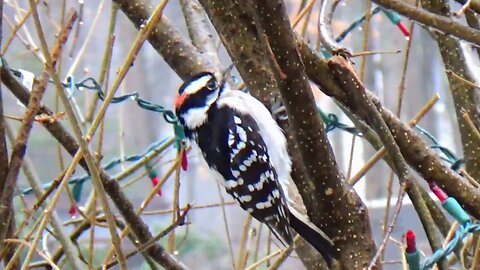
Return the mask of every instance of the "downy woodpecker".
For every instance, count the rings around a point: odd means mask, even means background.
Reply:
[[[266,107],[259,101],[248,94],[238,90],[231,90],[223,81],[220,85],[213,73],[206,72],[198,74],[181,85],[175,101],[175,111],[187,137],[198,145],[214,177],[225,186],[227,192],[239,203],[241,207],[259,221],[267,225],[275,236],[285,245],[293,245],[292,228],[321,253],[330,266],[336,253],[332,241],[319,229],[289,206],[288,186],[291,182],[291,161],[287,152],[286,138]]]

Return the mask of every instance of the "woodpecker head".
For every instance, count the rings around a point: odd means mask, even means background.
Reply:
[[[195,76],[182,84],[175,99],[175,111],[182,125],[187,128],[194,129],[204,124],[207,120],[207,113],[211,106],[216,102],[219,97],[223,87],[218,82],[214,74],[209,72],[203,72]]]

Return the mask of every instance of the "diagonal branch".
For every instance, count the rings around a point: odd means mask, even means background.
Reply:
[[[220,72],[221,66],[221,62],[217,51],[218,49],[210,32],[211,28],[207,17],[204,10],[200,4],[198,0],[180,0],[181,5],[184,16],[191,41],[192,40],[193,45],[199,50],[199,52],[208,57],[214,72]]]
[[[152,235],[148,227],[140,217],[136,214],[132,204],[123,192],[118,182],[113,179],[103,170],[99,170],[101,180],[106,192],[112,200],[131,229],[140,243],[144,243],[151,239]],[[41,123],[65,149],[70,155],[74,156],[80,148],[72,135],[65,129],[59,121],[51,123],[46,121]],[[188,269],[184,265],[179,262],[160,245],[156,243],[147,250],[148,255],[158,263],[168,269]],[[23,104],[27,104],[30,96],[28,90],[17,81],[4,62],[4,64],[1,68],[1,74],[3,82],[10,90]],[[41,106],[38,113],[45,113],[49,115],[53,115],[52,111],[47,106]],[[88,167],[84,159],[81,159],[79,163],[87,172]]]
[[[427,181],[435,181],[451,196],[455,197],[469,212],[473,217],[480,218],[480,191],[475,188],[459,175],[443,163],[436,154],[417,133],[412,130],[408,125],[400,121],[396,115],[387,109],[383,107],[377,97],[373,95],[370,91],[366,91],[367,95],[381,113],[384,120],[387,124],[395,139],[395,140],[407,162]],[[322,59],[301,40],[297,39],[300,53],[308,75],[311,80],[318,85],[323,92],[330,96],[350,110],[353,114],[358,114],[358,105],[349,92],[352,89],[342,89],[333,79],[326,60]],[[362,118],[367,124],[372,125],[368,120]]]
[[[4,187],[1,191],[0,210],[0,216],[2,219],[0,223],[0,245],[3,245],[3,241],[11,218],[11,209],[13,202],[13,198],[17,180],[26,150],[27,143],[33,125],[34,119],[39,109],[41,100],[45,92],[49,76],[48,71],[49,67],[46,63],[40,80],[33,88],[24,117],[22,119],[22,124],[12,148],[12,153],[10,159],[9,169],[6,178]],[[50,56],[53,60],[51,64],[53,69],[63,46],[67,39],[74,22],[76,20],[77,16],[76,12],[72,11],[69,17],[69,21],[63,29],[59,33],[57,41],[53,47]],[[50,52],[46,52],[48,55]]]
[[[367,213],[358,210],[363,208],[363,203],[353,189],[347,186],[344,178],[339,169],[328,141],[324,127],[317,110],[314,98],[305,71],[298,54],[293,33],[291,28],[283,1],[279,0],[253,1],[252,7],[255,11],[257,30],[266,37],[263,40],[265,48],[272,52],[271,60],[276,68],[275,74],[278,84],[279,90],[286,107],[295,140],[298,144],[300,154],[306,169],[307,176],[318,193],[324,195],[317,197],[318,201],[306,204],[307,211],[318,211],[324,214],[317,221],[321,228],[334,240],[336,248],[340,251],[340,262],[346,269],[354,269],[364,267],[373,255],[375,245],[371,237],[371,231]],[[347,259],[354,253],[356,260]],[[351,221],[345,222],[346,215]]]
[[[244,82],[251,94],[261,101],[267,108],[271,106],[272,100],[279,100],[279,95],[277,86],[277,82],[274,76],[268,53],[263,49],[263,45],[257,41],[259,37],[252,17],[237,1],[221,0],[200,0],[210,18],[235,66],[242,77]],[[293,195],[293,199],[299,207],[298,211],[303,214],[307,214],[303,205],[302,198],[310,197],[312,201],[318,201],[314,198],[315,191],[309,187],[309,179],[306,175],[304,166],[301,160],[297,145],[295,140],[288,139],[288,151],[292,159],[292,177],[296,183],[289,186],[292,188],[287,192]],[[295,247],[300,258],[307,268],[317,268],[324,263],[322,257],[302,238],[299,239],[300,244]],[[293,138],[292,132],[287,119],[281,117],[277,117],[277,121],[281,126],[288,138]],[[310,212],[310,220],[312,215],[321,215],[317,212]],[[299,191],[295,186],[304,186]],[[303,247],[301,251],[297,249]]]
[[[310,206],[309,215],[318,217],[312,221],[321,227],[327,226],[331,223],[331,229],[335,235],[341,235],[339,242],[346,243],[359,235],[369,235],[370,230],[368,223],[368,217],[364,206],[359,212],[357,207],[364,204],[340,181],[336,183],[341,186],[325,187],[321,181],[326,180],[331,183],[342,178],[339,174],[338,169],[335,167],[319,176],[311,177],[301,177],[295,180],[303,183],[301,192],[308,195],[310,201],[305,203]],[[239,71],[244,77],[247,85],[256,93],[261,93],[263,102],[269,104],[270,98],[269,93],[275,93],[276,85],[272,70],[265,62],[269,60],[269,56],[252,33],[255,33],[255,24],[250,23],[245,31],[245,27],[237,27],[228,35],[220,35],[229,53],[234,52],[241,57],[231,57],[234,61],[239,62]],[[189,77],[196,70],[184,68],[174,65],[184,60],[178,52],[185,54],[199,54],[194,50],[187,51],[184,48],[189,46],[184,39],[178,38],[178,32],[162,21],[160,26],[165,31],[173,33],[175,35],[166,35],[157,31],[153,32],[149,39],[153,47],[160,52],[176,72],[183,78]],[[207,10],[215,25],[220,33],[224,33],[230,28],[224,27],[225,31],[217,28],[226,24],[220,23],[215,23],[215,18],[222,18],[224,23],[229,21],[235,26],[237,21],[249,18],[244,11],[240,12],[241,16],[237,17],[225,11],[239,6],[238,2],[226,2],[227,7],[221,5],[225,1],[208,1],[211,8]],[[325,199],[325,193],[329,194],[334,187],[339,191],[331,197],[340,196],[336,202],[341,209],[347,208],[355,211],[335,211],[336,219],[341,219],[340,215],[349,212],[353,218],[346,226],[345,231],[350,231],[352,239],[346,239],[341,231],[333,229],[338,225],[331,217],[334,207],[328,204],[323,205],[319,202]],[[121,8],[130,18],[136,24],[144,19],[150,11],[145,5],[146,1],[135,1],[136,5],[129,5],[117,0]],[[364,254],[373,252],[373,242],[358,242],[359,238],[353,241],[359,245],[345,246],[345,250],[353,248]],[[231,42],[224,42],[230,38],[252,38],[253,42],[249,41],[245,47],[236,47],[241,43]],[[198,55],[187,59],[190,66],[197,66],[198,62],[191,62],[191,59],[199,59]],[[211,14],[217,15],[219,11],[226,16],[212,16]],[[371,239],[371,236],[362,236],[363,239]],[[203,67],[197,70],[201,70],[207,67],[204,61]],[[137,6],[139,10],[135,12],[133,6]],[[330,149],[326,142],[323,147]],[[170,50],[180,49],[177,53]],[[368,257],[363,261],[368,264]],[[177,44],[177,47],[172,47],[171,44]],[[260,91],[265,89],[272,89],[268,91]],[[163,43],[158,42],[162,37]],[[205,5],[205,1],[200,1]],[[249,76],[253,80],[248,80]],[[320,126],[322,122],[317,122]],[[332,164],[327,162],[323,164]]]
[[[6,142],[5,121],[3,114],[3,92],[0,84],[0,190],[3,190],[5,183],[6,176],[8,171],[8,151]],[[2,24],[2,20],[0,20],[0,45],[3,38]],[[3,15],[3,0],[0,0],[0,10]],[[1,79],[1,73],[0,75],[0,81]]]
[[[372,1],[386,8],[391,9],[419,23],[429,27],[432,27],[444,33],[450,34],[458,38],[472,43],[480,47],[480,31],[471,28],[463,25],[451,19],[429,12],[422,8],[416,7],[407,3],[406,1],[396,0],[374,0]]]
[[[207,57],[203,56],[178,30],[173,27],[168,19],[164,17],[157,24],[148,39],[150,43],[178,75],[183,79],[189,78],[192,75],[209,69],[210,64]],[[146,20],[150,17],[153,10],[153,5],[150,0],[113,0],[139,30]]]
[[[6,124],[5,120],[4,115],[3,94],[2,87],[0,84],[0,193],[4,189],[9,166],[8,151],[6,139]],[[0,21],[0,48],[2,43],[3,37],[3,23],[2,25],[3,17]],[[3,14],[4,1],[0,0],[0,13]],[[5,233],[5,238],[11,238],[11,236],[8,232],[6,235]],[[6,257],[11,258],[10,253]],[[0,244],[1,248],[5,245]],[[4,263],[7,264],[7,258]],[[0,75],[0,81],[1,79],[1,73]]]
[[[468,172],[476,181],[480,181],[480,138],[474,136],[472,130],[463,116],[464,112],[468,114],[476,128],[480,130],[480,109],[477,107],[480,96],[475,88],[455,78],[455,74],[469,81],[474,81],[470,67],[468,65],[459,40],[451,37],[448,35],[434,32],[433,36],[436,40],[442,57],[445,69],[452,72],[447,72],[447,76],[455,108],[456,115],[459,128],[465,160],[466,168]],[[450,9],[448,2],[432,0],[428,1],[422,0],[422,6],[430,11],[446,17],[450,17]]]

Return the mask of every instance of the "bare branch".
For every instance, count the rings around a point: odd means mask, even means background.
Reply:
[[[295,39],[288,19],[283,1],[253,1],[253,7],[258,17],[257,29],[267,37],[264,41],[268,43],[273,53],[271,61],[276,62],[286,77],[282,77],[278,72],[275,73],[280,93],[285,103],[294,138],[297,142],[308,177],[315,185],[316,192],[324,196],[318,196],[317,201],[306,204],[307,210],[324,213],[317,222],[320,227],[334,240],[336,248],[340,251],[340,261],[343,266],[350,269],[360,268],[368,262],[373,254],[375,245],[371,238],[370,227],[367,214],[358,210],[362,203],[357,194],[345,184],[344,178],[339,169],[329,143],[321,120],[318,114],[312,91],[295,44]],[[346,212],[353,222],[344,222]],[[346,259],[355,253],[356,260]],[[362,235],[363,240],[359,241],[358,235]],[[323,166],[320,170],[318,166]]]
[[[175,72],[183,79],[189,78],[194,74],[207,70],[215,70],[209,67],[211,65],[206,57],[201,55],[197,49],[176,29],[171,24],[167,18],[163,18],[157,24],[148,39],[150,43],[159,53]],[[121,9],[138,29],[143,25],[146,19],[150,17],[154,5],[148,0],[113,0],[118,4]]]
[[[141,243],[148,241],[152,236],[147,225],[143,221],[135,212],[133,205],[122,191],[119,184],[102,170],[100,170],[100,177],[107,193],[114,203],[135,235]],[[70,155],[74,156],[80,148],[73,137],[63,126],[61,122],[42,122],[42,124],[52,135],[67,151]],[[150,257],[160,264],[169,269],[188,269],[184,265],[179,262],[161,246],[157,242],[146,250]],[[29,94],[26,88],[17,81],[4,62],[4,64],[1,68],[1,73],[3,82],[22,103],[27,104],[29,99]],[[41,106],[39,112],[53,115],[52,111],[47,106]],[[87,163],[82,158],[79,163],[84,169],[88,171]]]
[[[475,127],[480,130],[480,109],[477,107],[480,96],[475,88],[458,80],[453,74],[455,74],[469,81],[473,81],[472,72],[467,64],[463,50],[458,39],[453,38],[446,34],[438,33],[434,32],[433,35],[437,42],[443,61],[446,70],[451,92],[453,98],[462,144],[467,172],[478,182],[480,179],[480,138],[474,136],[470,127],[463,117],[464,111],[470,116]],[[448,2],[433,0],[422,0],[422,6],[432,12],[446,17],[450,17],[450,9]]]
[[[25,114],[22,120],[22,124],[19,130],[17,137],[13,146],[12,153],[10,159],[9,169],[2,192],[1,200],[0,213],[1,222],[0,223],[0,243],[2,243],[8,228],[11,217],[11,210],[15,188],[19,172],[25,155],[27,142],[32,128],[35,117],[39,109],[41,100],[45,92],[49,76],[48,72],[49,68],[47,64],[46,64],[40,80],[34,87],[31,94]],[[76,12],[72,11],[69,17],[69,22],[64,29],[60,31],[57,41],[54,46],[51,53],[51,58],[54,60],[50,63],[52,68],[54,68],[63,46],[67,39],[74,22],[77,17]]]
[[[480,218],[480,191],[447,166],[443,164],[436,154],[417,133],[412,130],[407,124],[401,122],[395,114],[383,107],[377,97],[367,90],[366,93],[381,113],[384,120],[387,124],[393,135],[397,144],[406,160],[415,170],[421,174],[426,181],[435,181],[451,196],[455,197],[470,213],[473,217]],[[300,53],[308,75],[311,80],[320,86],[321,90],[326,94],[333,97],[340,103],[356,114],[358,109],[358,105],[356,101],[333,80],[326,60],[321,59],[301,40],[297,39]],[[371,125],[367,119],[363,119],[367,124]]]
[[[413,6],[404,1],[394,0],[372,0],[376,3],[385,7],[386,8],[391,9],[415,21],[428,27],[432,27],[446,34],[449,34],[474,44],[480,47],[480,31],[465,26],[451,19],[429,12],[424,9]]]

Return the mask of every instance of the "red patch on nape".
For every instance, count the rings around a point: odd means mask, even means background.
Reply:
[[[185,100],[189,95],[190,94],[183,93],[181,94],[177,94],[176,98],[175,99],[175,109],[177,109],[183,104]]]

